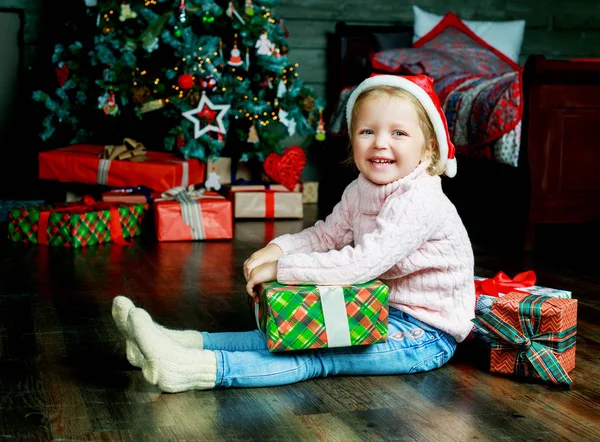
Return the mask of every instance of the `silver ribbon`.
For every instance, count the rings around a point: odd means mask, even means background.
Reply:
[[[342,287],[338,286],[317,286],[320,295],[323,312],[328,344],[328,348],[339,347],[346,347],[351,345],[350,333],[344,295]]]
[[[178,186],[170,189],[161,194],[162,199],[175,200],[179,202],[181,209],[182,218],[185,224],[191,227],[193,240],[202,240],[206,237],[202,220],[202,216],[200,204],[195,198],[200,198],[205,190],[194,190],[193,184],[187,188],[183,186]]]
[[[175,163],[180,164],[182,165],[182,169],[181,186],[187,188],[189,185],[189,165],[188,161],[186,161],[169,160],[169,161]]]
[[[100,159],[100,161],[97,174],[97,183],[103,185],[107,185],[108,183],[108,176],[109,170],[112,160],[104,159]]]

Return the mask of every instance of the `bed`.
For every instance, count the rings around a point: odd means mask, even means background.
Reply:
[[[485,134],[477,133],[478,128],[486,125],[469,118],[465,120],[471,130],[471,145],[463,146],[465,140],[455,131],[457,149],[458,175],[452,179],[443,178],[444,189],[463,218],[470,235],[496,245],[513,245],[523,250],[533,249],[536,228],[539,224],[600,221],[600,174],[596,173],[600,160],[600,145],[594,142],[600,117],[600,63],[595,60],[549,60],[541,55],[528,57],[524,67],[517,66],[505,85],[508,91],[501,97],[496,93],[494,100],[516,99],[511,113],[506,114],[513,119],[491,138],[489,124]],[[349,25],[340,21],[328,41],[328,135],[323,148],[323,177],[319,195],[321,216],[327,215],[339,199],[345,187],[358,173],[352,166],[341,166],[348,155],[348,139],[343,123],[344,100],[355,85],[375,72],[386,73],[375,60],[385,58],[386,50],[398,50],[405,58],[413,42],[413,26],[371,26]],[[485,102],[467,110],[475,117],[492,114]],[[444,107],[449,123],[457,120],[451,105]],[[421,68],[436,70],[436,66],[413,60]],[[452,92],[441,91],[447,104],[452,101]],[[498,83],[492,74],[483,79]],[[402,74],[417,73],[413,72],[395,72]],[[426,57],[428,63],[434,58]]]

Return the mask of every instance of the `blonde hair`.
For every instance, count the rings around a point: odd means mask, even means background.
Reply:
[[[352,143],[358,110],[361,104],[368,99],[373,97],[386,96],[406,100],[413,105],[417,113],[419,120],[419,124],[424,136],[425,142],[422,150],[425,151],[427,145],[432,142],[432,148],[429,156],[430,162],[427,172],[431,175],[440,175],[444,173],[445,169],[445,164],[440,163],[440,151],[438,142],[433,125],[424,107],[414,95],[403,89],[394,86],[384,85],[380,85],[365,89],[357,98],[352,111],[351,125],[348,129],[350,138],[349,151],[349,156],[344,163],[353,164],[353,152]]]

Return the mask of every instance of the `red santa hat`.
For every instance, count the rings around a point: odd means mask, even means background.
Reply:
[[[346,116],[348,127],[351,128],[352,112],[357,99],[362,92],[369,88],[377,86],[388,86],[397,87],[406,91],[414,96],[422,105],[430,119],[433,125],[440,152],[440,162],[446,167],[445,174],[449,177],[455,177],[457,170],[457,166],[455,156],[455,148],[450,139],[447,122],[438,97],[433,86],[433,79],[425,75],[405,76],[384,75],[374,74],[369,78],[360,83],[350,96],[346,108]]]

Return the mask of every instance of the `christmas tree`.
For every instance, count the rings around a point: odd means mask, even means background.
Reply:
[[[113,144],[122,136],[140,136],[149,149],[180,151],[186,158],[218,159],[228,139],[231,155],[244,162],[254,157],[261,161],[271,152],[281,152],[283,139],[292,135],[320,135],[322,102],[299,78],[298,65],[288,61],[287,33],[282,20],[274,17],[275,0],[253,0],[221,2],[210,0],[151,0],[126,2],[111,0],[86,0],[88,23],[80,23],[73,35],[75,41],[61,41],[56,44],[52,58],[56,73],[57,87],[47,91],[36,90],[32,97],[45,106],[46,111],[40,136],[45,141],[57,135],[57,130],[72,143]]]

